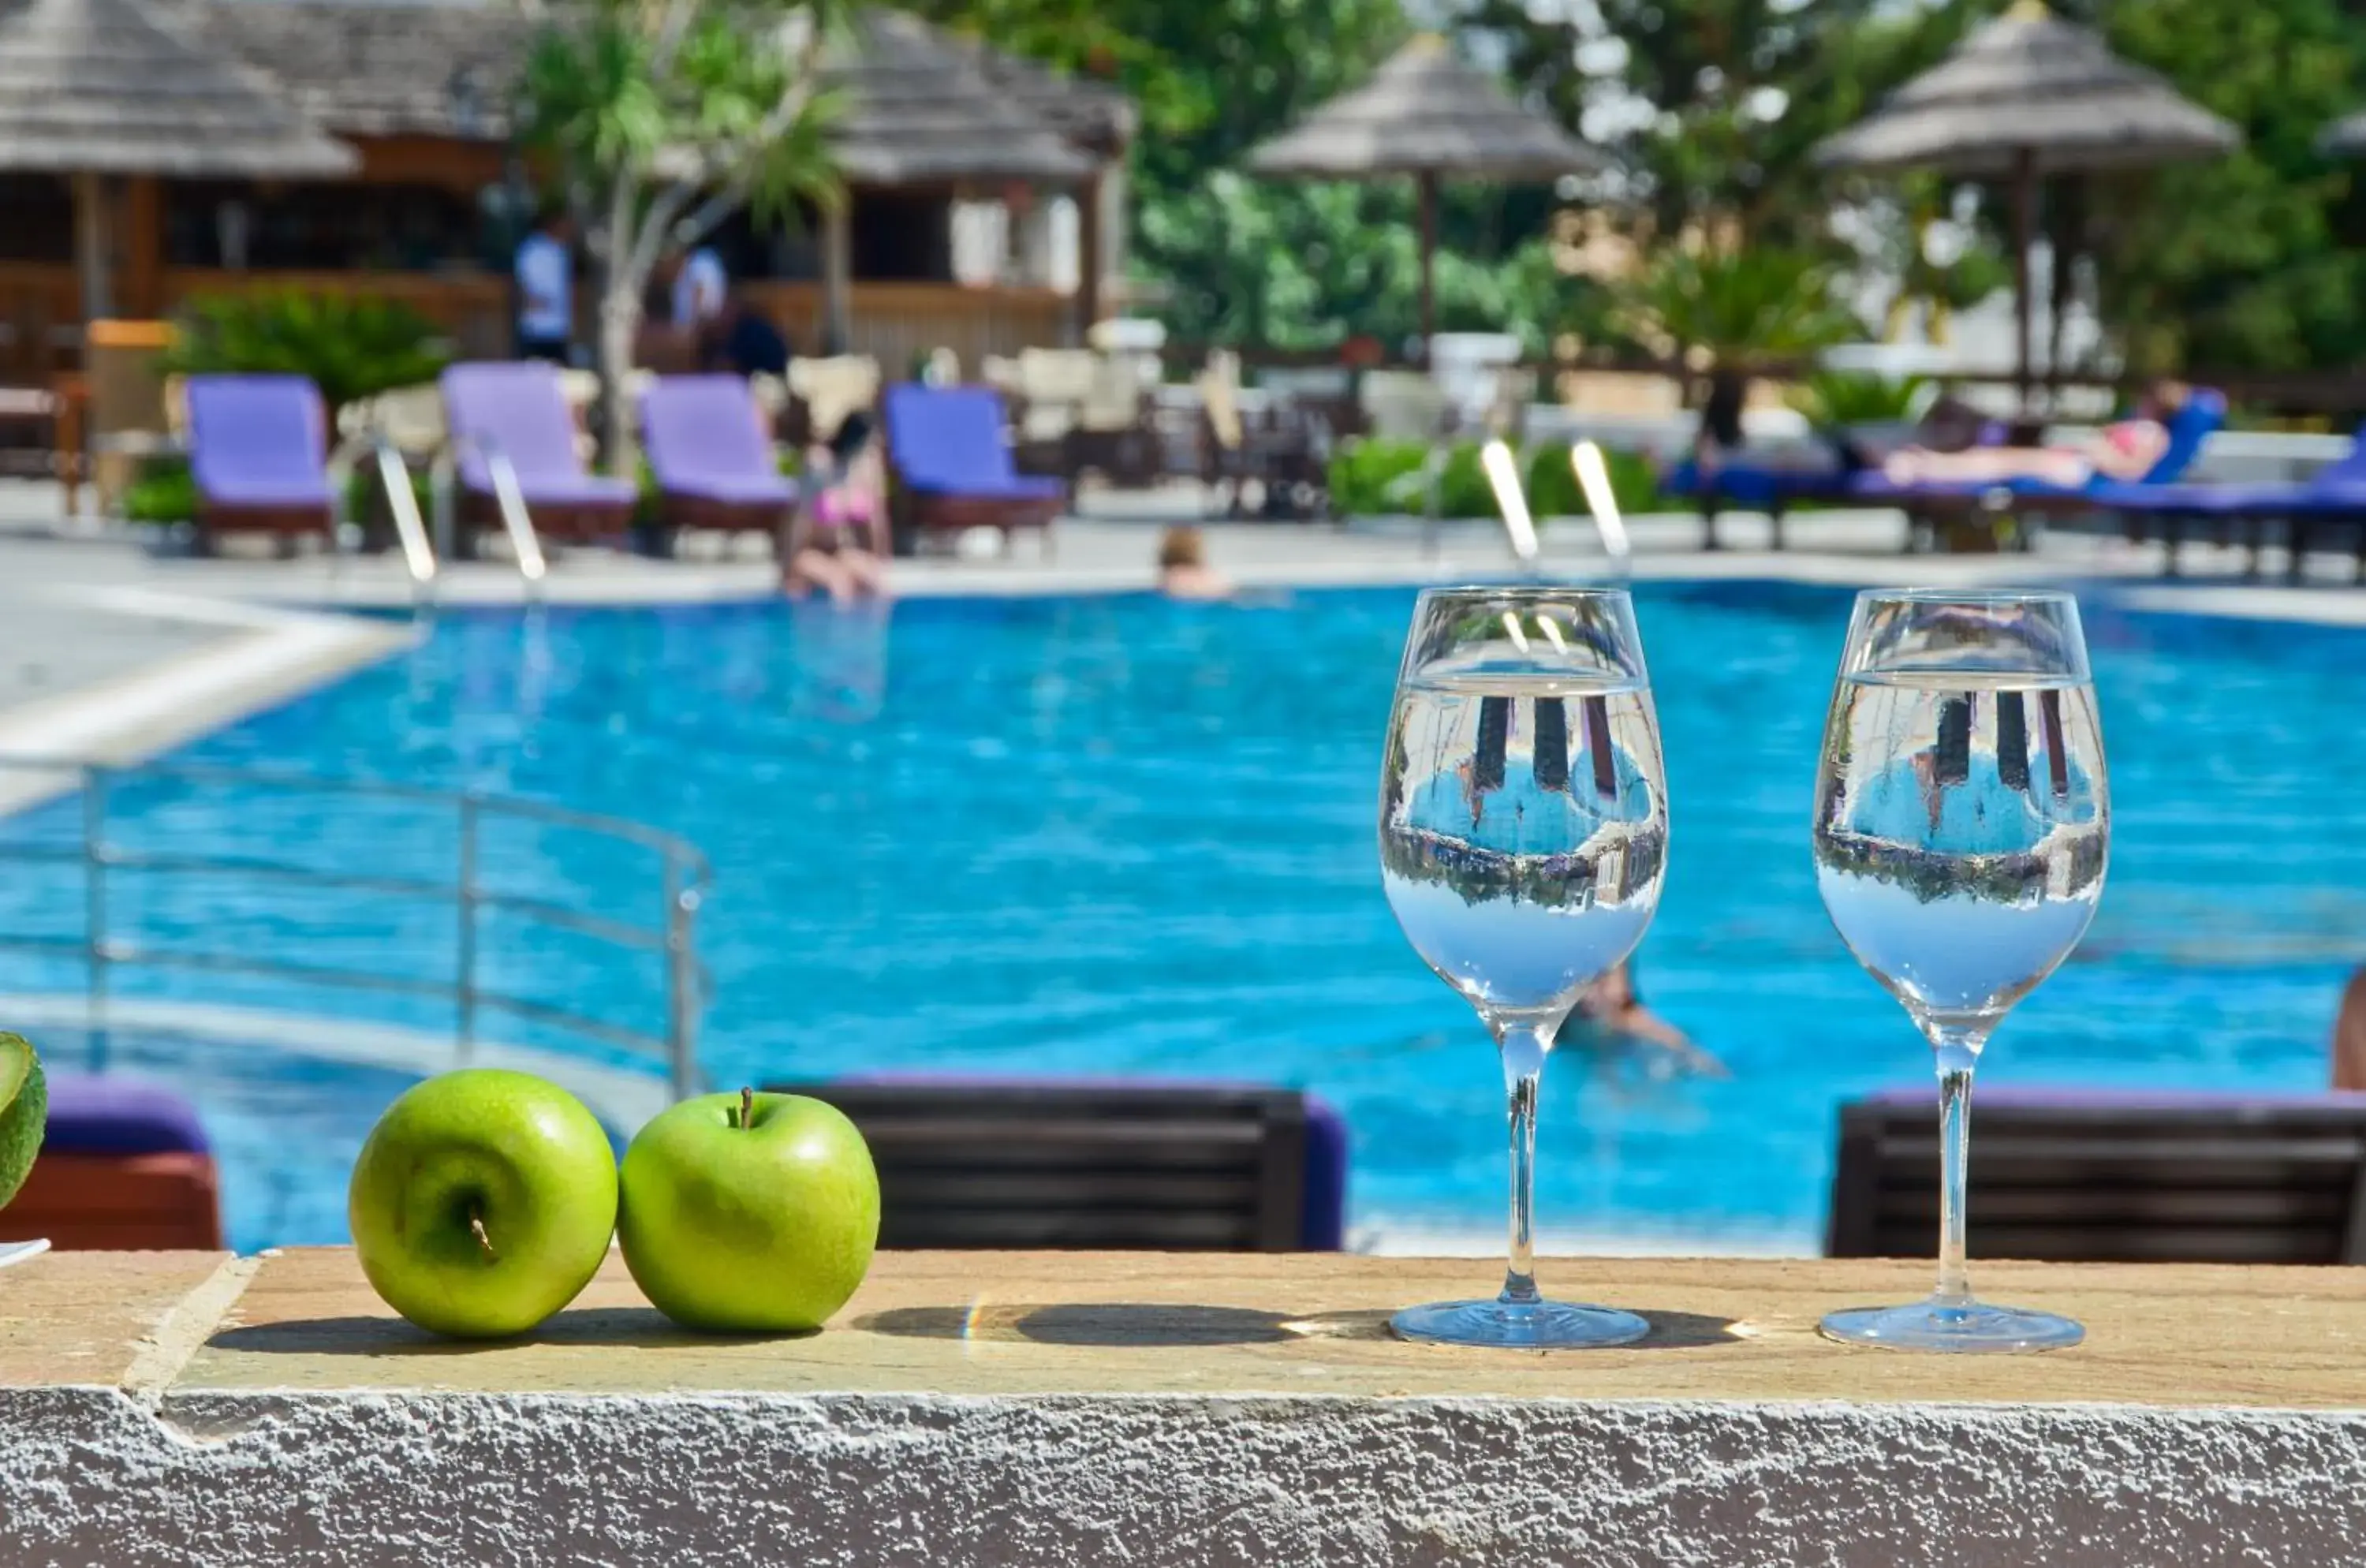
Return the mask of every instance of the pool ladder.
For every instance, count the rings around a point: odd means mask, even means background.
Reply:
[[[417,602],[433,603],[442,558],[451,556],[456,533],[453,457],[449,448],[438,457],[430,480],[435,513],[433,531],[421,511],[405,458],[400,449],[382,433],[368,432],[348,440],[332,461],[331,470],[339,496],[346,492],[341,479],[366,448],[385,499]],[[512,462],[496,449],[481,448],[494,490],[496,503],[529,597],[539,600],[548,563],[535,533]]]
[[[1541,547],[1521,477],[1527,468],[1525,452],[1516,453],[1507,441],[1495,436],[1482,447],[1482,467],[1490,483],[1514,556],[1533,573],[1541,570]],[[1593,440],[1579,440],[1569,449],[1572,470],[1616,576],[1623,580],[1632,575],[1632,547],[1609,478],[1606,456]],[[1436,510],[1436,490],[1432,490],[1432,511]]]

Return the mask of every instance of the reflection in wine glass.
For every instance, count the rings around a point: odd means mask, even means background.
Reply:
[[[1939,1287],[1930,1300],[1907,1306],[1834,1313],[1823,1321],[1826,1334],[1850,1342],[1948,1350],[2027,1350],[2077,1343],[2080,1325],[2054,1314],[1978,1303],[1967,1287],[1964,1239],[1968,1097],[1976,1061],[1995,1026],[2070,953],[2090,922],[2101,892],[2108,850],[2109,809],[2098,716],[2075,600],[2064,592],[1870,592],[1859,596],[1823,740],[1813,833],[1819,886],[1835,926],[1864,966],[1903,1004],[1934,1048],[1941,1089],[1942,1234]]]
[[[1507,1091],[1512,1176],[1509,1269],[1499,1297],[1410,1308],[1392,1320],[1403,1337],[1451,1343],[1550,1348],[1623,1343],[1648,1328],[1631,1314],[1544,1301],[1533,1278],[1533,1191],[1535,1107],[1545,1058],[1582,988],[1631,953],[1655,911],[1663,873],[1667,823],[1657,726],[1630,603],[1623,590],[1433,590],[1420,598],[1402,666],[1383,768],[1380,832],[1384,889],[1400,925],[1424,961],[1473,1006],[1498,1043]]]

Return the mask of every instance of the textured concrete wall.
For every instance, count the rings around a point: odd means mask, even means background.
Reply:
[[[112,1388],[0,1390],[0,1561],[7,1564],[212,1565],[897,1563],[1345,1564],[1960,1564],[2349,1563],[2366,1558],[2366,1416],[2102,1407],[1991,1407],[1297,1397],[815,1395],[748,1397],[271,1393],[172,1394],[154,1411]]]

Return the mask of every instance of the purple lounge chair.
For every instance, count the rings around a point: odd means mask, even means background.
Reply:
[[[1340,1249],[1344,1237],[1347,1133],[1336,1111],[1311,1095],[1272,1088],[1195,1080],[881,1075],[772,1088],[826,1100],[861,1127],[878,1167],[883,1194],[882,1247],[901,1247],[1277,1251]]]
[[[540,361],[458,363],[445,370],[440,384],[457,461],[461,528],[466,536],[501,526],[490,461],[495,456],[508,459],[538,536],[577,541],[616,538],[628,533],[638,497],[635,484],[586,472],[576,446],[577,429],[555,367]]]
[[[670,554],[672,539],[684,528],[769,533],[782,559],[786,560],[789,528],[798,495],[794,486],[782,476],[766,422],[743,379],[729,375],[662,377],[645,390],[639,409],[644,449],[659,491],[660,553]]]
[[[912,382],[888,387],[883,402],[889,462],[897,509],[921,537],[953,536],[970,527],[984,526],[1000,530],[1007,548],[1013,530],[1038,528],[1043,555],[1052,552],[1051,525],[1066,504],[1066,487],[1056,479],[1018,474],[1005,434],[1005,408],[997,392],[984,387],[931,388]]]
[[[321,395],[310,380],[294,375],[204,375],[188,378],[186,387],[199,549],[210,553],[220,534],[232,530],[266,531],[285,536],[311,532],[334,539],[336,502],[327,471],[327,420]]]
[[[1968,1247],[1973,1256],[2046,1260],[2324,1264],[2366,1262],[2366,1094],[2240,1096],[2150,1091],[1988,1089],[1976,1097],[1969,1173]],[[1935,1090],[1928,1085],[1843,1105],[1827,1249],[1831,1257],[1923,1257],[1936,1244],[1939,1165]]]

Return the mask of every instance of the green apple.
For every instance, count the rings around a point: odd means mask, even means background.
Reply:
[[[373,1288],[400,1314],[432,1332],[464,1337],[499,1337],[526,1333],[572,1301],[596,1272],[608,1248],[616,1218],[618,1186],[614,1151],[599,1121],[566,1089],[528,1074],[468,1068],[431,1078],[400,1096],[373,1129],[355,1164],[349,1194],[349,1219],[360,1262]]]
[[[729,1332],[793,1332],[818,1328],[862,1283],[876,1243],[880,1209],[877,1177],[867,1145],[854,1125],[836,1108],[809,1097],[742,1091],[685,1100],[656,1117],[632,1140],[622,1165],[619,1236],[633,1278],[660,1312],[686,1327]]]
[[[5,1207],[15,1196],[28,1173],[42,1143],[47,1115],[46,1084],[40,1062],[31,1044],[19,1035],[0,1032],[0,1207]]]

